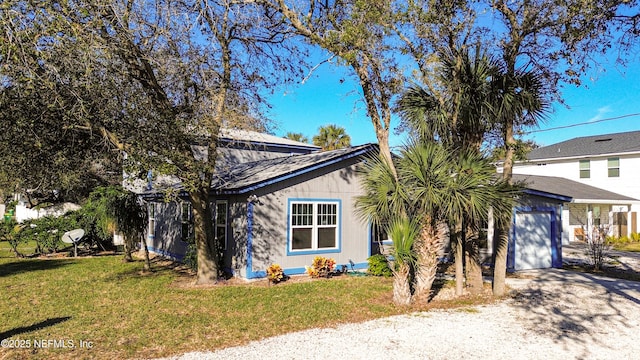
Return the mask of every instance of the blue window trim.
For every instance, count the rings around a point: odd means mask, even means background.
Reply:
[[[551,232],[551,254],[552,262],[551,266],[554,268],[562,268],[562,242],[558,240],[558,235],[562,233],[558,231],[557,214],[558,212],[556,207],[542,206],[544,207],[526,207],[515,207],[512,213],[512,219],[511,228],[509,234],[509,239],[508,246],[510,250],[508,251],[507,268],[511,272],[515,271],[515,257],[516,251],[515,247],[516,237],[515,233],[516,225],[516,215],[519,213],[536,212],[549,213],[551,218],[550,220]]]
[[[341,253],[342,237],[342,199],[329,199],[307,198],[289,198],[287,202],[287,237],[286,252],[287,256],[309,255],[335,253]],[[304,202],[316,204],[319,203],[337,203],[338,207],[338,232],[336,242],[338,243],[336,248],[320,250],[307,250],[295,251],[291,250],[291,226],[290,221],[291,217],[291,204],[294,202]]]

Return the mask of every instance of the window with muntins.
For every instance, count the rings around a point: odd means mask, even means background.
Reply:
[[[155,222],[156,204],[152,202],[148,204],[148,235],[152,237],[155,236]]]
[[[215,222],[216,237],[219,241],[219,243],[222,247],[223,251],[227,249],[227,229],[228,209],[228,205],[227,201],[216,201]]]
[[[183,202],[181,212],[181,229],[182,241],[187,242],[191,239],[193,239],[194,231],[193,232],[192,209],[190,202]]]
[[[338,249],[339,209],[339,202],[335,201],[295,201],[290,203],[289,220],[290,227],[289,232],[290,246],[289,250],[292,252],[301,251],[317,251]]]
[[[579,171],[580,178],[590,178],[590,160],[580,160],[579,164],[579,168],[580,172]]]
[[[620,165],[619,158],[610,158],[607,160],[608,170],[608,177],[619,177],[620,171]]]

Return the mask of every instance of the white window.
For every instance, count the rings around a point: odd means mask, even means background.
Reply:
[[[216,238],[221,246],[223,251],[227,249],[227,231],[228,209],[228,205],[227,201],[216,201],[215,216],[215,224]]]
[[[340,216],[339,211],[339,202],[335,201],[301,201],[290,201],[289,236],[289,249],[291,252],[302,251],[307,251],[330,250],[338,248],[338,239],[339,220]]]
[[[155,236],[155,220],[156,208],[156,204],[152,202],[151,201],[148,205],[148,236],[152,237]]]

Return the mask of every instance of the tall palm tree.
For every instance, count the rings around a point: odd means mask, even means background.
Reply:
[[[351,145],[351,139],[343,127],[338,126],[334,124],[324,126],[320,127],[318,135],[313,137],[313,144],[321,147],[323,151],[329,150],[333,150],[348,147]]]
[[[505,181],[511,183],[513,165],[517,143],[513,133],[519,128],[537,126],[540,122],[544,122],[551,108],[542,76],[539,72],[525,69],[518,69],[510,71],[502,65],[492,80],[491,116],[495,119],[494,127],[502,139],[505,150],[505,158],[503,168],[503,177]],[[494,265],[493,294],[501,297],[505,291],[505,284],[508,238],[508,232],[510,224],[510,217],[505,214],[497,217],[497,225],[498,243],[494,252]]]
[[[417,131],[418,137],[424,141],[437,141],[449,146],[465,149],[474,149],[479,150],[491,123],[490,112],[492,98],[490,94],[492,87],[491,81],[499,65],[497,61],[485,54],[479,48],[472,54],[468,49],[439,52],[439,62],[435,75],[436,86],[423,87],[418,85],[411,86],[400,98],[396,106],[401,118],[410,128]]]
[[[284,137],[285,138],[295,141],[306,143],[310,142],[309,141],[309,140],[306,136],[301,133],[287,132]]]
[[[498,66],[497,62],[478,49],[473,54],[467,49],[454,49],[440,53],[440,62],[435,75],[438,85],[425,88],[416,85],[410,88],[401,96],[397,107],[403,120],[415,131],[420,141],[435,142],[442,143],[456,153],[462,154],[471,151],[479,154],[484,137],[491,125],[490,111],[492,98],[490,94],[492,87],[491,81]],[[464,248],[467,248],[468,258],[477,259],[476,253],[472,249],[477,249],[477,236],[466,237],[464,234],[476,232],[477,225],[467,219],[455,224],[451,224],[456,273],[457,295],[462,294]],[[468,272],[468,284],[474,285],[470,288],[475,291],[482,289],[482,276],[479,263],[469,263],[473,266],[466,267],[477,271]],[[463,238],[473,239],[476,241],[467,241],[463,244]],[[461,228],[464,222],[465,228]]]

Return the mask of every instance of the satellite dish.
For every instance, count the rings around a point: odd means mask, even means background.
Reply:
[[[74,246],[74,256],[77,257],[77,246],[78,244],[81,240],[85,233],[83,229],[74,229],[63,234],[61,240],[66,243],[73,244]]]
[[[74,229],[63,234],[61,240],[66,243],[71,244],[76,244],[80,242],[85,233],[83,229]]]

